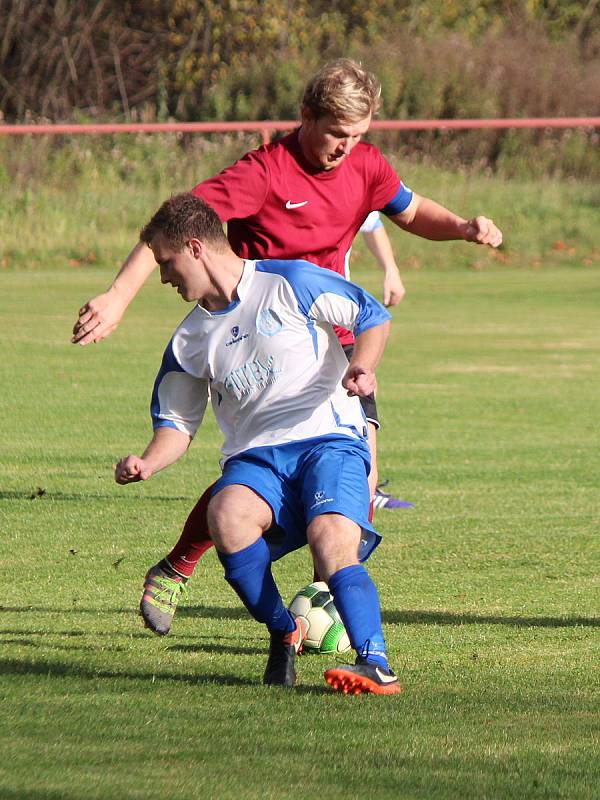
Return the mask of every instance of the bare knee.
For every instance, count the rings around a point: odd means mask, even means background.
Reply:
[[[218,550],[225,553],[233,553],[245,548],[257,540],[271,524],[272,518],[272,513],[268,504],[251,490],[246,487],[238,485],[225,487],[211,498],[207,511],[207,517],[210,534]]]
[[[320,576],[326,581],[339,570],[345,567],[358,564],[358,551],[360,540],[361,530],[357,523],[339,514],[323,514],[316,517],[308,526],[307,537],[316,566]]]

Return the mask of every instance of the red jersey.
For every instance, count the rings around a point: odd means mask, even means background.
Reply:
[[[361,225],[370,211],[383,209],[395,200],[389,213],[400,213],[413,195],[403,187],[399,177],[377,148],[360,141],[344,161],[335,169],[325,170],[312,166],[303,155],[296,131],[282,139],[250,152],[214,177],[197,185],[192,191],[212,206],[223,222],[228,222],[227,235],[233,250],[239,257],[253,259],[304,259],[347,276],[346,256]],[[345,332],[339,338],[344,344],[353,341],[351,334]]]

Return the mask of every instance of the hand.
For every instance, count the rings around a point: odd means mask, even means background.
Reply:
[[[79,317],[73,328],[73,336],[70,341],[84,346],[88,344],[98,342],[110,335],[116,328],[120,322],[126,307],[126,305],[112,289],[95,297],[86,303],[79,311]]]
[[[152,476],[153,472],[146,462],[140,457],[133,455],[129,455],[125,458],[120,460],[116,466],[115,471],[115,481],[121,485],[125,485],[129,483],[148,480]]]
[[[355,366],[350,365],[345,374],[342,380],[342,385],[347,391],[348,396],[354,396],[365,397],[375,392],[377,386],[375,374],[372,370],[368,370],[357,365]]]
[[[482,216],[478,216],[467,221],[464,226],[464,239],[479,244],[488,245],[495,248],[499,247],[502,243],[502,233],[492,220]]]
[[[396,268],[395,272],[386,273],[383,286],[383,304],[387,307],[396,305],[400,303],[406,294],[406,291],[400,276]]]

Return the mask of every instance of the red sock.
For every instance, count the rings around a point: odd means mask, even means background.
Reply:
[[[176,545],[166,557],[169,563],[176,572],[186,577],[191,577],[201,557],[213,544],[209,534],[206,514],[208,505],[211,498],[212,485],[202,495],[189,515],[184,526],[182,533]]]

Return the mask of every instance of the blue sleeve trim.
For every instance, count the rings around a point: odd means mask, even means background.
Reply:
[[[268,260],[256,262],[256,271],[279,274],[288,282],[297,300],[300,311],[308,320],[310,312],[317,298],[324,294],[335,294],[350,300],[359,307],[359,313],[353,327],[356,335],[365,330],[391,319],[389,312],[371,295],[363,289],[332,270],[316,266],[310,262],[301,260],[291,261]]]
[[[155,380],[150,406],[153,428],[164,426],[169,427],[177,427],[172,423],[160,418],[159,386],[165,375],[170,372],[185,372],[175,357],[172,346],[173,340],[171,339],[164,352],[160,369]]]
[[[402,212],[408,207],[413,197],[413,191],[407,187],[401,182],[399,190],[396,194],[381,211],[388,216],[393,216]]]
[[[174,429],[179,431],[179,429],[175,423],[169,420],[159,419],[155,419],[157,420],[153,420],[153,429],[155,430],[159,428],[166,427]]]
[[[377,325],[381,325],[391,319],[392,315],[382,306],[379,307],[383,310],[379,313],[372,313],[372,311],[362,319],[359,317],[352,332],[355,336],[359,336],[363,331],[367,331],[371,328],[375,328]],[[378,306],[380,305],[373,297]]]

